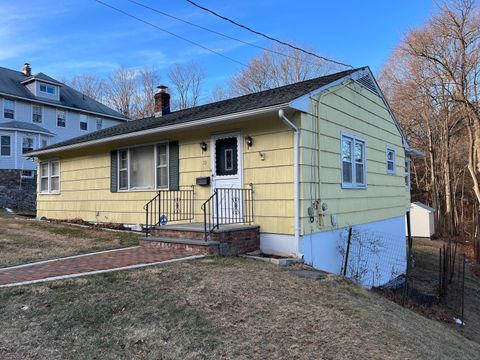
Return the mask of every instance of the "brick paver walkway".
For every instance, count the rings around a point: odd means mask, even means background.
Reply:
[[[143,247],[133,247],[118,250],[87,254],[83,255],[56,259],[52,260],[0,269],[0,286],[9,285],[19,283],[33,283],[48,279],[52,280],[64,277],[71,277],[85,275],[91,273],[113,271],[131,267],[139,267],[159,263],[166,261],[198,255],[190,251],[179,249],[159,249]]]

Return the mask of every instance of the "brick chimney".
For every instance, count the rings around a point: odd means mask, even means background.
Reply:
[[[157,86],[158,90],[154,97],[155,101],[154,112],[155,110],[155,117],[159,117],[166,114],[170,113],[170,95],[167,90],[169,88],[163,85],[159,85],[161,86]]]
[[[29,63],[25,63],[22,69],[23,74],[27,76],[31,76],[31,68]]]

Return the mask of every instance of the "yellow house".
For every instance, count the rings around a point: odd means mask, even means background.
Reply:
[[[38,161],[38,181],[37,214],[38,218],[59,219],[81,218],[86,221],[138,224],[147,229],[164,224],[201,223],[206,236],[214,229],[234,223],[246,223],[258,225],[260,229],[260,248],[265,253],[298,257],[318,268],[338,273],[343,271],[354,277],[366,273],[359,282],[377,284],[384,283],[405,269],[405,233],[404,216],[410,205],[408,160],[414,152],[409,146],[369,68],[365,67],[337,73],[261,92],[173,112],[169,112],[169,95],[163,86],[156,96],[156,116],[126,123],[30,152]],[[392,257],[392,263],[383,265],[373,262],[373,258],[385,258],[385,254]],[[367,247],[370,252],[367,265],[361,265]],[[346,243],[350,246],[350,263],[346,263]],[[354,236],[347,236],[351,227]]]

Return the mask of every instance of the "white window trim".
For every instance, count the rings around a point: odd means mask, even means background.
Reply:
[[[409,164],[405,166],[405,179],[407,180],[405,186],[407,190],[411,190],[411,158],[406,156],[405,161],[405,162]]]
[[[95,117],[95,127],[96,131],[103,129],[103,118],[99,117]],[[99,122],[100,124],[100,129],[98,126]]]
[[[56,109],[56,113],[55,120],[56,126],[57,128],[61,128],[66,129],[67,127],[67,114],[68,112],[66,110]],[[59,112],[63,112],[65,113],[65,117],[64,122],[65,120],[65,126],[59,126],[58,123],[58,114]]]
[[[23,144],[24,139],[28,139],[27,138],[34,140],[32,142],[32,150],[28,150],[31,151],[36,149],[35,142],[36,137],[32,135],[23,135],[22,138],[22,149],[21,153],[22,155],[26,153],[22,150],[24,149]]]
[[[38,86],[39,92],[49,95],[57,96],[57,91],[58,91],[56,86],[48,84],[40,81]],[[51,88],[55,91],[52,93],[47,92],[49,91],[42,91],[41,88],[43,86],[45,86],[47,90],[49,86]]]
[[[79,125],[79,129],[82,131],[88,131],[88,118],[84,121],[83,122],[80,118]],[[82,128],[81,124],[84,123],[86,124],[86,129],[82,129]]]
[[[47,160],[39,162],[38,167],[37,174],[38,172],[37,181],[37,185],[38,189],[37,193],[41,195],[59,195],[61,192],[61,163],[59,159],[53,159],[51,160]],[[59,189],[52,191],[51,188],[51,184],[52,174],[52,163],[58,163],[58,175],[55,175],[55,177],[58,177]],[[47,178],[48,188],[46,191],[41,189],[41,181],[42,179],[41,166],[46,163],[48,164]]]
[[[3,98],[2,105],[2,116],[4,119],[11,120],[15,120],[16,118],[16,101],[11,99],[5,98]],[[5,117],[5,105],[6,101],[10,101],[13,102],[13,118],[9,118]]]
[[[117,192],[139,192],[163,190],[169,190],[170,183],[169,182],[170,178],[169,159],[169,151],[168,140],[159,142],[143,144],[127,147],[117,149]],[[153,162],[154,176],[154,187],[144,188],[131,188],[130,181],[130,149],[140,147],[144,147],[147,146],[153,146],[154,150],[154,158]],[[166,144],[167,158],[167,186],[162,187],[158,187],[157,170],[158,165],[157,160],[158,155],[157,152],[157,147],[161,144]],[[127,151],[127,179],[128,189],[120,189],[120,151]]]
[[[40,124],[43,123],[44,113],[43,109],[44,110],[42,105],[35,104],[31,104],[31,119],[32,123],[36,124]],[[41,111],[41,120],[42,121],[38,122],[33,121],[33,108],[35,107],[40,107]]]
[[[5,158],[9,158],[13,156],[12,147],[12,135],[0,134],[0,157]],[[9,144],[10,150],[10,155],[1,155],[1,138],[2,136],[9,137],[10,139],[10,146]]]
[[[387,145],[386,148],[386,170],[387,174],[391,175],[395,175],[396,173],[396,149],[391,146]],[[388,158],[388,154],[390,151],[393,152],[393,170],[389,170],[388,165],[389,162],[391,162]]]
[[[359,189],[363,190],[367,189],[367,154],[366,149],[367,141],[364,139],[355,135],[349,133],[341,132],[340,135],[340,167],[341,187],[344,189]],[[352,164],[352,183],[347,183],[343,181],[343,172],[342,149],[342,142],[344,137],[352,140],[351,154]],[[363,143],[363,154],[364,158],[363,165],[363,172],[364,184],[358,184],[355,182],[356,178],[356,170],[354,153],[355,145],[356,141]]]
[[[35,176],[35,171],[33,170],[27,170],[23,169],[22,171],[21,178],[34,178]],[[32,173],[32,175],[26,176],[28,175],[23,175],[23,171],[31,171]]]

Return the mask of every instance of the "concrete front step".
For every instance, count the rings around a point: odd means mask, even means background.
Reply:
[[[151,236],[140,239],[140,245],[147,247],[151,247],[167,249],[180,249],[190,251],[193,253],[199,253],[207,255],[212,254],[219,254],[219,247],[220,243],[217,241],[207,241],[191,239],[186,239],[152,236]]]
[[[203,224],[194,224],[170,225],[155,228],[150,231],[150,236],[141,240],[141,245],[146,246],[152,246],[166,248],[186,249],[204,254],[238,255],[257,250],[259,249],[260,241],[260,228],[256,225],[223,225],[209,234],[208,241],[204,241],[204,235]]]

